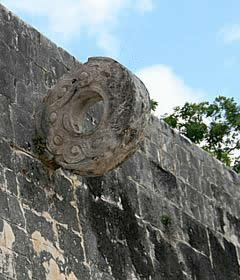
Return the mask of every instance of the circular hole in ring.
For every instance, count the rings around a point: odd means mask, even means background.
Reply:
[[[96,130],[100,123],[102,119],[104,111],[104,102],[102,96],[97,93],[98,92],[91,91],[87,91],[83,93],[76,99],[73,102],[70,115],[71,125],[74,131],[78,134],[88,134],[92,133]]]

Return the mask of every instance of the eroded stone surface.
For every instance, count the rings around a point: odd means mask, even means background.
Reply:
[[[49,90],[48,96],[44,101],[36,116],[38,137],[41,137],[46,144],[44,155],[40,158],[44,159],[54,166],[61,166],[74,172],[84,176],[99,176],[112,169],[118,166],[139,148],[139,143],[143,138],[145,128],[148,123],[150,112],[150,108],[149,95],[144,85],[137,77],[116,61],[112,59],[104,57],[92,57],[85,64],[65,75],[59,80],[53,89]]]
[[[144,141],[134,155],[117,169],[99,177],[82,177],[60,168],[53,172],[40,161],[34,151],[35,123],[34,118],[35,110],[47,94],[48,89],[53,87],[61,77],[71,69],[78,68],[81,64],[65,52],[54,45],[35,30],[25,24],[0,5],[0,168],[0,280],[177,280],[239,280],[240,240],[240,177],[184,138],[155,118],[151,118]],[[56,118],[52,114],[51,121]]]

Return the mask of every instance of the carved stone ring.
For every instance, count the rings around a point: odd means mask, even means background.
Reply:
[[[37,134],[44,140],[45,146],[42,158],[48,165],[57,167],[61,166],[83,176],[100,176],[116,167],[136,151],[143,137],[145,128],[148,122],[150,114],[150,101],[148,91],[142,82],[133,74],[123,66],[114,60],[109,58],[99,57],[94,57],[89,59],[87,63],[83,64],[77,69],[64,75],[57,83],[54,88],[50,89],[48,95],[41,105],[36,115]]]

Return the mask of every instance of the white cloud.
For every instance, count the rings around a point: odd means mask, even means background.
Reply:
[[[110,33],[104,32],[103,33],[99,33],[98,36],[97,41],[97,45],[107,53],[109,57],[117,58],[118,54],[119,54],[120,44],[119,40],[114,36]]]
[[[81,30],[82,28],[87,26],[91,27],[110,23],[114,23],[116,18],[121,10],[127,6],[129,0],[114,0],[114,6],[111,0],[64,0],[41,0],[34,6],[32,0],[23,0],[19,1],[13,0],[3,0],[3,4],[6,4],[10,8],[17,11],[22,11],[33,16],[38,16],[47,18],[49,25],[49,29],[52,31],[64,34],[72,34],[77,31]]]
[[[238,24],[234,24],[232,25],[226,26],[222,28],[219,32],[219,34],[223,39],[225,43],[231,43],[235,41],[240,41],[240,25]]]
[[[199,102],[205,94],[202,90],[189,87],[170,67],[163,65],[156,65],[149,67],[145,68],[137,72],[136,75],[143,81],[147,88],[149,92],[151,98],[158,102],[158,106],[156,112],[155,110],[155,115],[159,116],[159,117],[165,113],[170,113],[174,107],[183,105],[186,102]]]
[[[97,44],[110,54],[116,52],[119,46],[115,35],[116,31],[115,28],[119,22],[119,16],[125,9],[133,10],[137,10],[141,12],[150,12],[152,9],[152,0],[73,0],[42,0],[35,3],[31,0],[2,0],[2,3],[17,13],[22,12],[34,17],[38,17],[44,21],[48,29],[44,32],[49,33],[59,34],[69,40],[73,39],[79,36],[83,33],[96,38]]]

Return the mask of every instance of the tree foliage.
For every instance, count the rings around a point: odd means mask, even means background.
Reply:
[[[240,107],[233,98],[228,98],[223,96],[219,96],[211,103],[207,102],[195,103],[186,103],[181,107],[175,107],[173,114],[165,114],[162,119],[172,127],[178,129],[180,133],[186,136],[193,142],[200,145],[205,150],[227,165],[232,167],[236,172],[240,173]]]
[[[153,99],[150,99],[150,106],[152,111],[155,111],[158,105],[158,102]]]

